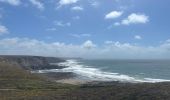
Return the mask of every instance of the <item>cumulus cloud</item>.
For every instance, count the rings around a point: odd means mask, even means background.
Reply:
[[[122,20],[122,22],[120,22],[124,25],[135,24],[144,24],[148,22],[149,22],[149,17],[144,14],[139,14],[133,13],[129,15],[126,19]]]
[[[0,0],[0,2],[8,3],[9,4],[15,6],[17,6],[21,4],[21,0]]]
[[[2,25],[0,25],[0,35],[7,34],[9,33],[8,28]]]
[[[91,50],[93,46],[94,48],[94,44],[89,40],[82,44],[78,45],[67,44],[59,42],[48,43],[43,41],[35,40],[37,39],[21,38],[5,38],[0,40],[0,54],[11,55],[31,55],[48,56],[65,57],[83,57],[83,56],[88,54],[89,53],[94,51],[90,50],[90,48]]]
[[[80,11],[84,10],[84,8],[79,6],[75,6],[71,8],[71,10],[76,11]]]
[[[113,11],[105,15],[105,19],[114,19],[119,17],[124,13],[121,11]]]
[[[86,49],[91,49],[95,47],[96,45],[90,40],[88,40],[81,46]]]
[[[135,35],[134,38],[134,39],[141,40],[143,38],[139,35]]]
[[[60,6],[68,5],[73,4],[78,2],[80,0],[60,0],[59,3]]]
[[[44,4],[38,0],[30,0],[30,2],[38,8],[38,9],[43,10],[44,8]]]
[[[99,45],[96,45],[93,41],[89,40],[88,40],[83,43],[78,45],[61,43],[62,42],[52,42],[52,43],[41,41],[35,39],[23,38],[7,38],[3,39],[0,39],[0,54],[4,54],[27,55],[33,55],[46,56],[65,57],[73,57],[92,58],[96,58],[125,59],[167,59],[165,58],[169,59],[170,57],[170,40],[168,40],[162,43],[157,46],[141,46],[128,43],[122,43],[118,41],[107,41],[103,44]]]
[[[126,25],[135,24],[144,24],[148,22],[149,22],[149,17],[144,14],[139,14],[134,13],[130,14],[127,18],[123,19],[121,22],[116,22],[111,26],[109,26],[109,29],[114,26]]]
[[[169,55],[170,57],[170,50],[167,49],[170,48],[170,43],[165,42],[157,46],[146,46],[148,47],[136,45],[128,43],[121,43],[117,41],[118,42],[110,41],[106,41],[106,46],[104,51],[103,49],[103,54],[109,58],[119,58],[123,59],[121,58],[130,59],[163,59],[161,58],[165,59],[170,58]]]

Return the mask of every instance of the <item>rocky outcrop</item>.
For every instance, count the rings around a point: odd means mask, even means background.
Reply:
[[[63,68],[63,66],[53,65],[55,64],[51,65],[50,63],[57,63],[65,61],[64,59],[52,57],[48,57],[32,56],[10,56],[4,55],[6,56],[2,55],[4,56],[0,56],[0,62],[9,63],[9,64],[18,65],[25,69],[30,70],[35,70],[50,69],[58,69]]]

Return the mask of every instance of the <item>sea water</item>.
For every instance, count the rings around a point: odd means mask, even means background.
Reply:
[[[170,81],[170,60],[91,60],[79,59],[81,60],[75,59],[71,59],[69,60],[65,61],[67,62],[58,63],[58,65],[63,66],[67,66],[66,68],[60,69],[41,70],[38,72],[42,73],[59,72],[71,72],[75,73],[78,77],[78,78],[87,80],[98,81],[111,81],[130,82],[149,82],[153,83],[158,82],[166,82]]]

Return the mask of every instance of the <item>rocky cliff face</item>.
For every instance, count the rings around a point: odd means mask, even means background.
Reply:
[[[57,63],[65,61],[66,60],[58,58],[52,57],[48,57],[32,56],[0,56],[0,62],[10,63],[11,64],[18,65],[25,69],[29,70],[33,70],[48,69],[54,69],[63,68],[62,66],[52,65],[49,64],[52,63]]]

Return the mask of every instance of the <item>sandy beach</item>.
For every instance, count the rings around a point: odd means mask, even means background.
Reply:
[[[93,81],[83,80],[71,78],[69,79],[64,79],[58,80],[55,82],[61,83],[65,83],[67,84],[78,85],[86,84]]]

